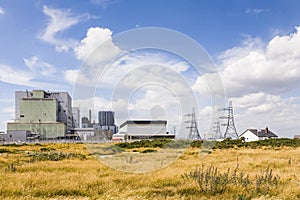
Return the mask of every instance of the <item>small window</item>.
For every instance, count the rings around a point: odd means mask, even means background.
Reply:
[[[24,115],[20,115],[20,117],[24,117]]]

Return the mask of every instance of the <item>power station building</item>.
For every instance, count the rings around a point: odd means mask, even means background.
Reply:
[[[102,130],[110,130],[114,133],[116,133],[118,132],[118,128],[115,124],[115,115],[113,111],[99,111],[98,114],[98,125],[97,129]]]
[[[71,133],[73,126],[72,104],[72,100],[70,96],[67,92],[46,92],[43,90],[33,90],[32,92],[28,91],[15,91],[15,122],[7,123],[7,137],[14,141],[13,137],[18,135],[19,138],[22,131],[28,135],[29,131],[32,137],[37,137],[40,139],[55,139],[64,138],[66,134]]]
[[[120,129],[119,134],[124,134],[126,138],[124,139],[126,140],[130,140],[149,139],[161,139],[165,138],[174,139],[175,135],[174,134],[170,134],[166,131],[167,121],[165,120],[127,120],[122,124],[120,125]],[[113,136],[117,136],[117,133],[116,135]]]

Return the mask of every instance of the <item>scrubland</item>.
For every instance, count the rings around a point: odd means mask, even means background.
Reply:
[[[266,146],[253,148],[236,146],[223,149],[204,149],[193,147],[189,148],[167,166],[147,173],[130,173],[113,169],[107,166],[98,159],[98,155],[90,151],[85,144],[34,144],[30,145],[6,145],[0,146],[0,199],[133,199],[236,199],[300,199],[300,178],[299,174],[300,164],[300,147],[276,147]],[[154,150],[136,149],[130,150],[137,154],[140,150],[153,155],[160,151],[158,146]]]

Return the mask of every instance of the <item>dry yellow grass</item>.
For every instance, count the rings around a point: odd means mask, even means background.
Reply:
[[[199,192],[196,182],[184,180],[181,176],[185,173],[189,172],[202,164],[206,166],[212,165],[217,167],[220,171],[224,172],[229,168],[234,169],[238,162],[240,171],[249,174],[251,178],[264,169],[268,167],[272,168],[274,174],[278,174],[281,178],[281,183],[273,194],[260,197],[256,199],[300,199],[300,180],[299,176],[300,162],[300,148],[256,149],[237,149],[215,150],[205,156],[199,154],[199,149],[189,149],[179,158],[168,166],[156,171],[145,173],[128,173],[112,169],[106,166],[93,157],[83,144],[51,144],[40,146],[32,145],[17,147],[0,146],[0,149],[5,149],[19,152],[11,153],[0,153],[0,199],[119,199],[198,199],[237,199],[237,195],[227,192],[214,196],[204,195]],[[87,155],[87,159],[72,158],[59,161],[46,161],[28,162],[28,152],[39,151],[43,147],[49,147],[53,148],[57,151],[68,153],[78,153]],[[7,166],[12,163],[15,163],[16,172],[7,170]]]

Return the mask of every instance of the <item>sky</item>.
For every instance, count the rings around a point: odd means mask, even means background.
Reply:
[[[224,96],[225,102],[232,101],[235,115],[235,123],[239,135],[248,128],[261,129],[267,127],[281,137],[292,137],[300,132],[300,14],[298,10],[300,2],[296,0],[222,0],[144,0],[80,0],[76,1],[42,0],[0,0],[0,131],[6,131],[6,122],[14,120],[14,92],[18,90],[43,89],[47,91],[68,91],[73,98],[73,105],[80,107],[82,116],[87,115],[88,108],[93,110],[93,118],[97,121],[97,111],[113,109],[116,113],[116,120],[119,126],[126,119],[168,119],[168,131],[182,128],[186,119],[185,114],[195,106],[200,132],[203,136],[212,129],[212,124],[221,116],[227,114],[218,111],[222,105],[214,105],[212,99]],[[183,55],[192,55],[192,48],[181,55],[160,48],[128,49],[123,45],[125,37],[131,37],[130,43],[137,44],[132,35],[142,32],[144,40],[163,44],[169,37],[163,38],[164,33],[184,36],[184,42],[172,41],[168,47],[176,49],[192,41],[203,48],[199,55],[199,59],[212,59],[207,68],[214,67],[212,71],[197,71],[197,67]],[[163,33],[152,39],[147,27],[155,27]],[[92,95],[84,95],[85,91],[93,91]]]

